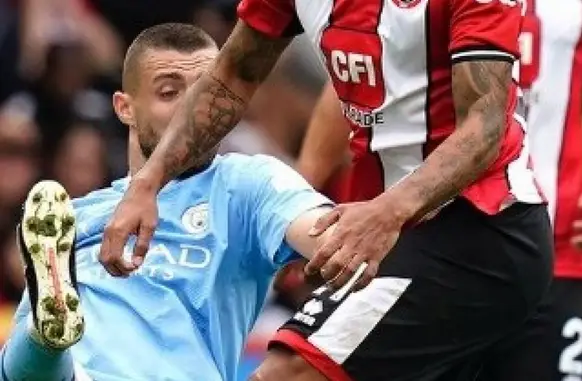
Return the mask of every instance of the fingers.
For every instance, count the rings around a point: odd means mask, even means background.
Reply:
[[[361,276],[359,278],[354,287],[354,291],[360,290],[368,285],[373,279],[377,274],[379,267],[379,262],[375,260],[371,260],[367,262],[367,265]]]
[[[332,286],[336,284],[343,285],[349,278],[349,274],[345,280],[346,273],[349,273],[352,259],[354,257],[355,253],[346,246],[343,246],[340,250],[335,252],[323,265],[320,270],[322,278]]]
[[[123,258],[123,253],[125,245],[129,237],[130,232],[122,227],[122,224],[118,223],[117,216],[114,214],[113,218],[105,228],[103,241],[100,249],[99,260],[110,275],[115,276],[126,276],[135,270],[135,266],[131,263],[126,262]]]
[[[155,220],[154,222],[143,222],[139,228],[138,236],[134,247],[132,259],[132,265],[137,269],[143,262],[147,252],[149,249],[150,242],[153,236],[156,224]]]
[[[340,235],[337,230],[336,230],[326,242],[316,251],[314,255],[305,266],[305,273],[308,275],[312,275],[318,272],[320,268],[327,263],[334,253],[340,249],[342,245],[342,240]]]
[[[121,269],[119,265],[120,264],[114,263],[111,264],[112,272],[111,271],[110,274],[116,277],[120,277],[125,278],[129,276],[129,274],[126,274],[125,270]]]
[[[331,211],[320,217],[308,233],[311,237],[318,236],[326,230],[335,223],[338,222],[341,216],[341,207],[336,207]]]
[[[349,282],[355,275],[358,269],[364,262],[364,257],[351,253],[347,260],[347,264],[342,268],[340,273],[334,278],[327,283],[334,289],[339,289]]]

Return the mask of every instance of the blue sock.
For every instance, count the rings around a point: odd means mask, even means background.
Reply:
[[[18,322],[11,335],[6,345],[0,354],[1,362],[1,375],[0,379],[3,381],[68,381],[72,380],[74,376],[73,363],[69,350],[57,350],[49,348],[39,343],[31,337],[29,325],[25,317]]]

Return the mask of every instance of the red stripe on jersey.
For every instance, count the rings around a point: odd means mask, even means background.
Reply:
[[[336,203],[345,203],[351,201],[350,192],[351,177],[352,169],[351,170],[352,165],[348,164],[342,168],[332,175],[321,191],[323,194]]]
[[[370,129],[364,129],[356,127],[354,138],[350,140],[350,149],[353,154],[353,158],[352,162],[333,175],[322,191],[328,197],[337,203],[365,201],[375,198],[384,191],[384,169],[378,153],[372,152],[369,148],[371,138]]]
[[[454,131],[455,117],[451,83],[450,53],[445,49],[431,48],[436,47],[448,46],[449,36],[449,30],[441,26],[447,24],[450,16],[443,7],[429,7],[427,11],[426,23],[427,49],[427,73],[429,77],[425,110],[427,139],[422,151],[425,158]]]
[[[384,169],[380,158],[377,152],[370,151],[370,143],[372,139],[372,129],[368,128],[365,129],[357,127],[353,137],[350,142],[350,148],[353,155],[353,159],[349,175],[347,176],[348,186],[346,190],[347,194],[344,200],[350,202],[371,200],[381,194],[384,190]]]
[[[582,254],[571,245],[570,241],[573,232],[572,225],[576,219],[582,219],[582,214],[577,204],[582,191],[582,122],[581,118],[582,108],[582,36],[580,36],[575,52],[571,74],[570,94],[565,123],[564,133],[562,139],[562,144],[558,166],[558,178],[556,200],[556,208],[554,224],[556,257],[555,272],[556,276],[582,278]]]

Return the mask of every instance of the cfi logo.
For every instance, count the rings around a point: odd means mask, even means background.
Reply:
[[[204,203],[191,207],[184,212],[181,219],[183,225],[186,231],[192,234],[194,238],[201,239],[207,236],[210,230],[209,213],[209,207],[208,203]]]
[[[416,6],[423,0],[392,0],[394,4],[395,4],[400,8],[408,9]]]

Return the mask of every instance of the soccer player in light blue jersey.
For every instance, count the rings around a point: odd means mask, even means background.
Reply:
[[[110,277],[98,261],[99,248],[106,224],[132,178],[152,151],[185,91],[207,68],[217,53],[217,48],[208,35],[193,26],[181,24],[163,24],[143,31],[129,48],[124,64],[123,91],[114,94],[113,103],[120,120],[129,127],[129,177],[113,182],[112,186],[71,202],[65,190],[56,182],[42,181],[32,189],[26,202],[19,234],[28,287],[15,316],[15,328],[1,355],[1,380],[6,381],[132,380],[147,381],[165,380],[204,381],[234,380],[245,339],[260,311],[275,271],[299,255],[309,257],[316,243],[307,233],[318,217],[327,212],[330,201],[314,191],[294,170],[267,156],[211,155],[188,173],[164,187],[159,196],[160,222],[148,251],[143,260],[135,260],[134,251],[144,250],[141,242],[130,242],[125,254],[136,270],[126,279]],[[223,113],[212,118],[233,118],[226,108]],[[222,94],[216,93],[214,102],[221,102]]]

